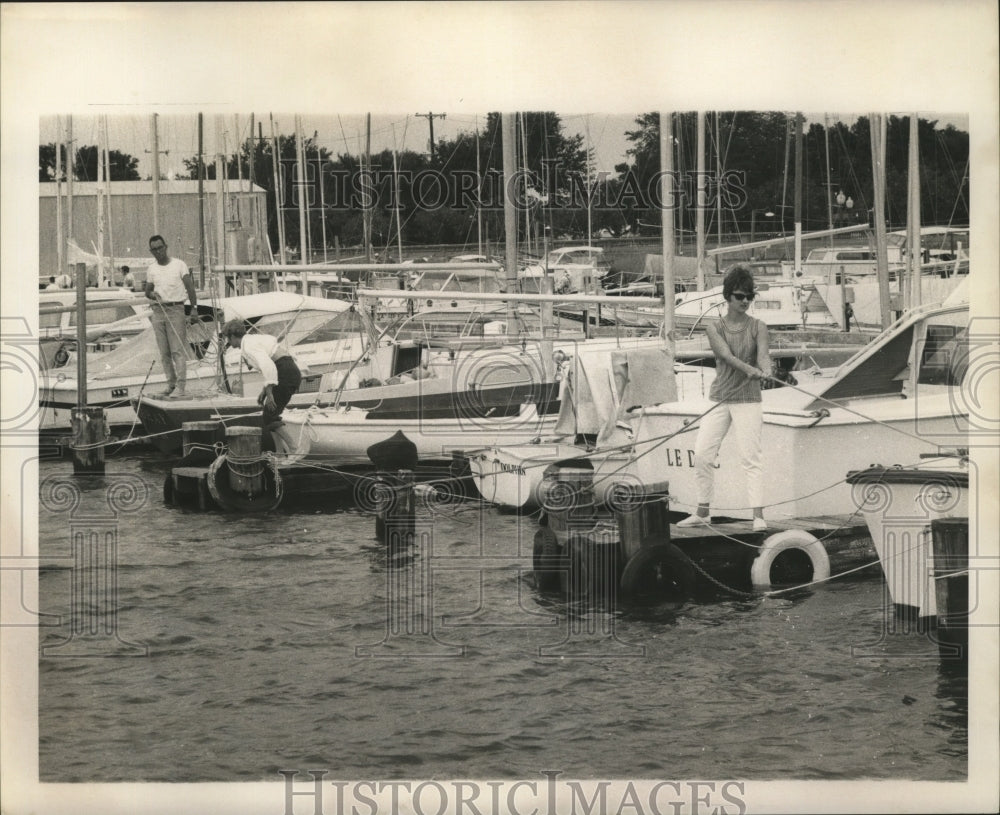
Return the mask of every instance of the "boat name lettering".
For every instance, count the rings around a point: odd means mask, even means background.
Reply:
[[[494,462],[500,470],[504,472],[513,473],[521,475],[525,474],[524,468],[520,465],[503,462],[498,459],[494,459]]]
[[[667,466],[674,467],[684,467],[693,468],[695,465],[695,455],[692,449],[667,448],[666,451]]]

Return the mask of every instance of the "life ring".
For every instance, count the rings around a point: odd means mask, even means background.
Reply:
[[[765,540],[751,566],[751,582],[756,587],[767,587],[772,585],[772,568],[778,558],[782,553],[793,550],[801,551],[811,564],[812,574],[811,578],[800,578],[803,583],[824,581],[830,577],[830,561],[824,546],[815,536],[803,530],[786,530],[770,536]]]
[[[675,545],[667,542],[644,544],[628,562],[621,574],[620,584],[624,599],[637,605],[652,605],[667,602],[682,602],[689,598],[693,591],[695,580],[695,570],[693,564],[686,554]]]
[[[547,526],[538,529],[534,536],[533,547],[533,567],[536,587],[540,590],[554,590],[560,588],[562,574],[567,568],[566,559],[561,552],[555,533]]]

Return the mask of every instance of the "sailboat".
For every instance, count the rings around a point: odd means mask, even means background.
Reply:
[[[238,317],[253,325],[253,329],[281,336],[304,372],[303,390],[318,390],[324,373],[348,367],[364,350],[368,341],[357,314],[345,301],[307,297],[282,291],[220,299],[215,307],[199,305],[200,322],[187,328],[187,369],[186,390],[190,395],[208,397],[220,391],[216,324]],[[152,327],[98,358],[89,366],[86,385],[87,405],[103,408],[108,427],[129,428],[139,420],[133,405],[164,389],[166,381]],[[43,374],[39,380],[40,431],[69,429],[70,412],[77,403],[79,384],[75,376],[61,369]],[[242,381],[246,388],[260,381],[258,373],[243,371],[236,348],[224,352],[224,372],[228,382]]]

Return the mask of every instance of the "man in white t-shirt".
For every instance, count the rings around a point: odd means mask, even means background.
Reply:
[[[259,333],[247,334],[244,322],[237,318],[226,323],[221,333],[229,346],[240,349],[242,357],[251,367],[260,371],[264,381],[264,387],[257,401],[263,406],[262,426],[270,431],[278,420],[283,410],[300,386],[302,377],[301,372],[286,347],[273,336]]]
[[[150,252],[157,262],[149,267],[145,287],[145,296],[153,301],[151,320],[160,354],[162,367],[166,375],[166,389],[157,396],[181,398],[185,395],[187,350],[186,330],[188,319],[192,322],[198,322],[196,291],[187,265],[181,260],[169,256],[166,243],[161,235],[153,235],[149,241]],[[190,318],[186,318],[184,304],[186,298],[191,306]]]

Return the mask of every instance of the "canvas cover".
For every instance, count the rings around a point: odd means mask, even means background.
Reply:
[[[664,345],[658,348],[625,350],[589,350],[582,347],[568,363],[560,388],[560,411],[555,431],[559,435],[574,436],[578,434],[596,435],[598,445],[626,444],[629,440],[627,409],[639,406],[647,406],[676,401],[677,393],[674,372],[674,354]]]

